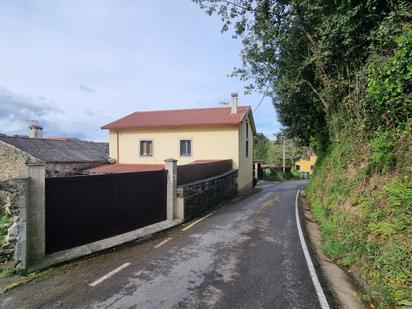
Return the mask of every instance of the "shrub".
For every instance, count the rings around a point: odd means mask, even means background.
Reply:
[[[385,132],[378,133],[376,137],[371,141],[372,153],[368,159],[368,171],[369,173],[373,171],[381,173],[384,173],[392,167],[394,166],[396,158],[394,150],[395,142],[392,137],[390,132],[385,131]]]
[[[370,102],[368,108],[370,111],[369,119],[376,122],[375,126],[382,129],[395,128],[405,124],[412,114],[412,30],[408,29],[395,39],[395,52],[389,56],[375,56],[370,63],[368,68],[367,99]]]

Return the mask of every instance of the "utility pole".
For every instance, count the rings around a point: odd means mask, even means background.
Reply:
[[[286,135],[282,134],[283,140],[283,173],[285,173],[285,136]]]

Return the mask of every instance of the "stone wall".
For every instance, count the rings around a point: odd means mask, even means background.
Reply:
[[[177,196],[184,199],[184,219],[187,220],[206,212],[221,202],[234,196],[237,192],[237,170],[232,170],[221,175],[192,183],[177,187]]]
[[[20,177],[24,177],[28,175],[28,168],[26,164],[29,160],[29,156],[26,155],[22,152],[12,147],[10,147],[0,142],[0,181],[6,180],[11,178]]]
[[[28,178],[18,178],[0,182],[0,217],[2,220],[0,227],[0,263],[14,259],[18,265],[25,257],[26,229],[26,206],[28,195]]]
[[[46,177],[58,177],[67,176],[82,175],[84,170],[107,164],[110,162],[69,162],[67,163],[46,163]]]

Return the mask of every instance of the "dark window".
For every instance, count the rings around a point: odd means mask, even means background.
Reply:
[[[248,150],[249,146],[248,138],[249,136],[248,122],[247,120],[245,121],[246,127],[246,153],[245,151],[246,157],[248,157],[249,149]]]
[[[300,165],[296,164],[296,170],[299,171],[300,171]]]
[[[140,156],[153,156],[153,142],[151,141],[142,141],[144,140],[140,141]]]
[[[313,172],[314,167],[312,164],[310,167],[311,172],[312,170]]]
[[[192,153],[191,140],[180,140],[180,156],[191,156]]]

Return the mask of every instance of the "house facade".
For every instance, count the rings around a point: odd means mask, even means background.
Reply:
[[[295,169],[300,172],[303,176],[305,178],[307,178],[312,175],[315,164],[317,160],[317,157],[314,153],[307,158],[302,158],[299,160],[295,162]]]
[[[232,107],[172,110],[141,112],[136,112],[102,127],[109,130],[109,156],[120,164],[163,164],[165,159],[172,158],[178,160],[178,165],[187,164],[197,161],[222,160],[231,159],[233,163],[233,169],[238,169],[238,189],[242,190],[251,186],[253,178],[252,172],[253,164],[253,139],[256,132],[252,112],[250,106],[237,106],[237,94],[232,94]]]

